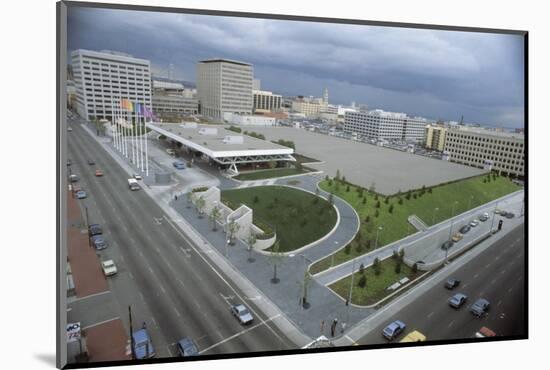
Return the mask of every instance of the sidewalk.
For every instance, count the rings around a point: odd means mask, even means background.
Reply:
[[[86,226],[81,214],[77,199],[72,197],[69,191],[67,192],[68,222],[68,257],[75,285],[75,290],[77,298],[85,297],[90,295],[108,291],[108,285],[101,268],[95,249],[89,246],[88,236]]]
[[[86,341],[89,357],[89,362],[131,360],[131,355],[127,353],[128,336],[120,318],[103,323],[98,324],[84,329],[86,336]]]

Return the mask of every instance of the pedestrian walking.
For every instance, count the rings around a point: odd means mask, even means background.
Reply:
[[[336,328],[338,321],[338,320],[339,319],[335,318],[332,323],[331,328],[331,336],[333,337],[335,336]]]
[[[174,197],[177,202],[178,196],[177,198],[177,194],[175,194]]]
[[[146,329],[146,323],[145,320],[142,324],[142,329]]]

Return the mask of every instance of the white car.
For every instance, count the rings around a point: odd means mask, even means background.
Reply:
[[[117,272],[117,268],[113,260],[105,260],[107,261],[102,261],[102,268],[105,275],[106,276],[111,276],[116,274]]]
[[[134,179],[138,180],[142,180],[142,176],[138,174],[133,174]]]
[[[472,221],[471,221],[469,225],[472,227],[475,227],[479,225],[479,220],[475,219]]]

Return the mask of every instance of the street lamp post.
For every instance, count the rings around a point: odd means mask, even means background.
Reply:
[[[435,214],[439,209],[440,208],[436,207],[433,212],[432,219],[432,225],[436,224],[435,223]]]
[[[376,250],[378,246],[378,241],[379,231],[383,230],[383,227],[381,226],[380,225],[377,229],[377,231],[375,241],[375,245],[374,249]]]
[[[304,262],[304,275],[302,297],[302,307],[305,309],[309,308],[310,306],[309,302],[307,302],[307,274],[308,274],[307,269],[307,265],[306,261],[310,263],[312,263],[312,261],[303,254],[301,254],[301,256]]]

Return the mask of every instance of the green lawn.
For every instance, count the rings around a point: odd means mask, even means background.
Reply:
[[[366,285],[362,289],[358,284],[362,275],[360,272],[355,272],[353,286],[351,303],[359,305],[371,305],[377,302],[393,292],[385,289],[406,276],[412,281],[421,274],[421,272],[413,273],[412,269],[403,263],[401,265],[401,269],[400,273],[395,273],[395,266],[397,261],[392,258],[388,258],[380,262],[380,274],[377,276],[372,266],[365,269],[363,273],[366,277]],[[343,298],[348,300],[351,280],[351,275],[328,286]]]
[[[242,173],[234,177],[235,179],[244,181],[249,180],[254,180],[274,178],[293,175],[303,174],[309,172],[305,169],[300,170],[294,167],[288,168],[279,168],[253,171],[253,172]]]
[[[335,254],[333,259],[330,255],[311,266],[310,272],[314,274],[330,267],[332,262],[336,265],[373,250],[375,246],[376,233],[379,227],[384,228],[379,231],[378,247],[391,243],[415,232],[414,228],[407,221],[408,216],[415,214],[429,225],[435,224],[451,217],[520,189],[520,187],[505,177],[497,177],[489,182],[482,182],[488,176],[481,176],[432,188],[420,196],[421,191],[412,192],[410,199],[407,199],[406,194],[390,196],[386,205],[385,198],[364,190],[362,199],[356,186],[350,185],[347,192],[347,185],[332,180],[332,186],[325,180],[319,184],[322,189],[331,192],[347,201],[357,212],[361,221],[358,241],[353,241],[347,249],[342,249]],[[380,208],[375,208],[377,196],[380,203]],[[393,213],[388,211],[393,204]],[[376,218],[376,209],[379,213]],[[365,197],[366,203],[362,203]],[[402,198],[402,204],[398,203]]]
[[[319,239],[325,235],[334,227],[337,217],[335,209],[325,200],[310,193],[292,188],[280,186],[263,186],[243,189],[235,189],[222,191],[222,201],[229,201],[234,206],[244,204],[253,209],[255,224],[257,219],[261,222],[267,223],[275,227],[280,246],[280,252],[292,251]]]

